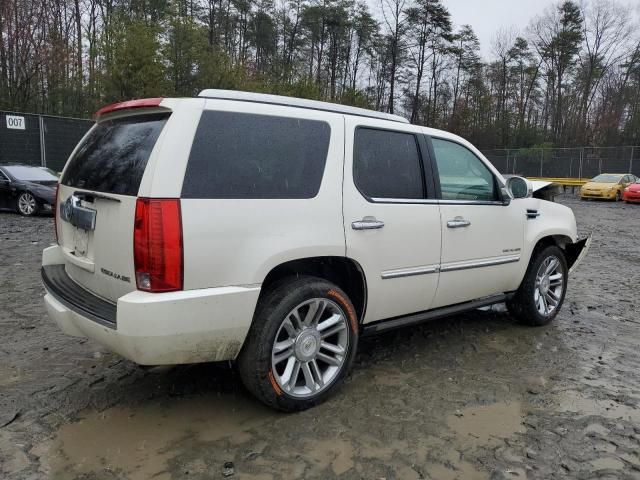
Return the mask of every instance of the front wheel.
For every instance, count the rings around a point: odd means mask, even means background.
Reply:
[[[357,348],[358,334],[358,322],[353,305],[345,293],[337,286],[322,279],[305,276],[282,281],[268,290],[260,300],[253,323],[238,360],[238,366],[241,379],[250,392],[267,405],[282,411],[300,411],[316,405],[326,399],[341,381],[350,368]]]
[[[618,202],[621,200],[621,192],[619,191],[616,192],[615,201]]]
[[[21,215],[26,216],[32,216],[36,214],[38,210],[38,204],[35,198],[31,193],[27,192],[22,192],[18,197],[16,201],[16,209]]]
[[[528,267],[521,285],[511,300],[507,304],[510,313],[519,321],[529,325],[538,326],[547,324],[555,318],[563,303],[568,281],[568,269],[564,253],[560,248],[554,245],[535,252]]]

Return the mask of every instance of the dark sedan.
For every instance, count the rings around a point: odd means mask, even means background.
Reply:
[[[17,164],[5,164],[0,166],[0,208],[10,208],[25,216],[31,216],[44,211],[51,211],[51,206],[55,203],[56,187],[59,178],[50,171],[39,167]]]

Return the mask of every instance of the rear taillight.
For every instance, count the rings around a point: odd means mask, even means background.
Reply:
[[[54,218],[54,230],[55,234],[56,244],[59,244],[58,233],[58,202],[60,186],[60,185],[59,181],[56,185],[56,191],[54,204],[52,207],[53,214]]]
[[[152,292],[163,292],[183,290],[183,256],[181,212],[179,199],[160,199],[138,198],[136,205],[134,232],[134,258],[137,289]]]

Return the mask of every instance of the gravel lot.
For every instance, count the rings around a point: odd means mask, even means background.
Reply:
[[[640,206],[581,201],[569,196],[561,200],[575,211],[582,234],[594,229],[594,241],[589,255],[570,281],[566,302],[556,322],[540,329],[520,326],[504,313],[481,311],[363,340],[353,372],[340,392],[321,407],[295,415],[278,414],[263,407],[247,394],[227,363],[144,370],[88,341],[65,336],[45,317],[39,273],[40,251],[52,241],[52,218],[25,219],[10,213],[0,213],[0,478],[123,479],[215,478],[268,479],[272,478],[461,479],[640,478],[640,231]]]

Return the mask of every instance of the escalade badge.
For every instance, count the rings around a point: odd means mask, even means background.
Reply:
[[[130,277],[115,273],[108,270],[104,268],[99,269],[103,274],[111,277],[117,280],[120,280],[129,283],[131,283]]]

